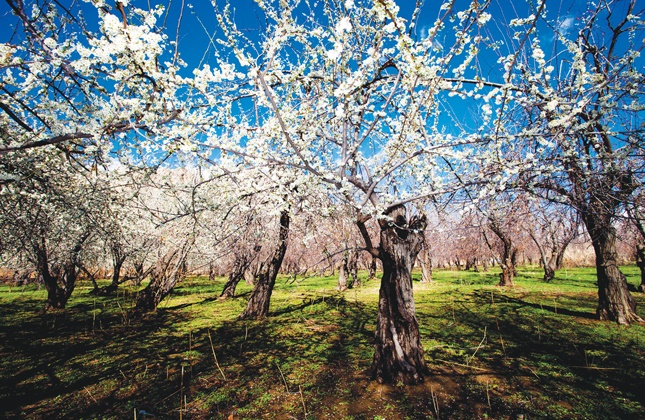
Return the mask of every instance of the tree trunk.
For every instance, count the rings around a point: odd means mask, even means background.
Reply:
[[[77,266],[79,262],[79,256],[82,245],[90,234],[85,234],[80,237],[75,245],[72,249],[68,258],[63,265],[53,264],[50,270],[49,256],[44,237],[35,249],[37,256],[37,270],[47,291],[47,298],[45,306],[45,310],[52,309],[64,309],[74,289],[78,275]]]
[[[220,296],[223,299],[227,298],[231,298],[235,296],[235,291],[238,283],[244,276],[245,271],[247,270],[248,266],[247,262],[244,257],[237,256],[232,272],[230,273],[227,281]]]
[[[502,241],[502,257],[500,261],[500,266],[502,270],[500,274],[500,281],[498,285],[504,287],[509,287],[514,285],[513,280],[515,273],[515,262],[517,258],[517,251],[511,239],[504,231],[499,223],[496,219],[491,219],[489,226],[493,233]]]
[[[245,309],[239,317],[241,319],[256,319],[265,318],[268,314],[271,296],[275,281],[286,252],[289,229],[290,218],[288,210],[283,210],[280,219],[279,238],[272,256],[270,260],[261,264],[255,287],[252,292],[249,300]]]
[[[637,266],[639,267],[641,276],[641,281],[638,290],[641,292],[645,292],[645,244],[639,243],[636,247],[636,258]]]
[[[351,278],[351,281],[349,285],[350,288],[356,287],[360,287],[361,283],[358,274],[358,254],[356,250],[352,249],[348,253],[347,268],[348,273]]]
[[[405,206],[397,206],[385,214],[390,218],[378,221],[381,227],[380,242],[378,253],[383,265],[383,274],[379,295],[379,304],[373,365],[373,375],[380,382],[402,382],[406,384],[420,383],[428,370],[424,358],[416,316],[413,296],[411,270],[424,241],[424,232],[427,222],[425,216],[413,217],[408,223]]]
[[[190,247],[190,245],[186,244],[181,249],[177,249],[170,251],[156,263],[155,267],[150,271],[150,282],[143,290],[138,293],[134,310],[135,313],[151,312],[155,310],[163,299],[173,290],[177,283],[181,281],[186,275],[186,261]]]
[[[116,258],[113,263],[112,279],[110,287],[113,289],[114,293],[118,287],[119,282],[120,278],[120,275],[124,262],[125,264],[126,256],[122,255]]]
[[[508,265],[504,263],[501,264],[502,271],[499,276],[500,276],[500,281],[497,286],[506,287],[510,287],[514,286],[514,281],[513,269]]]
[[[348,257],[347,252],[345,252],[339,268],[339,272],[337,285],[336,290],[342,292],[348,289],[348,280],[349,276],[348,269],[347,264],[348,266]]]
[[[245,277],[245,273],[248,271],[251,264],[255,258],[261,247],[256,245],[253,249],[253,253],[243,252],[237,254],[232,272],[229,275],[228,279],[220,296],[220,298],[231,298],[235,296],[235,292],[237,285],[241,279]]]
[[[254,287],[256,282],[257,272],[257,267],[256,267],[252,265],[249,269],[245,271],[244,275],[245,283],[250,286]]]
[[[422,272],[422,276],[421,283],[433,283],[433,264],[432,257],[430,251],[426,245],[424,245],[420,253],[418,258],[421,268]]]
[[[543,280],[544,282],[548,282],[552,281],[555,277],[555,274],[557,263],[556,264],[557,256],[552,255],[550,259],[544,265],[544,273]]]
[[[372,280],[376,279],[377,264],[375,258],[372,258],[370,264],[368,272],[368,280]]]
[[[77,276],[76,268],[67,265],[64,267],[54,267],[50,273],[49,269],[45,272],[41,274],[42,281],[47,291],[47,298],[45,306],[45,310],[52,309],[61,309],[65,308],[66,304],[74,290]]]
[[[102,296],[110,295],[116,292],[118,288],[120,277],[120,273],[124,263],[126,259],[126,256],[119,252],[120,253],[113,253],[113,261],[112,280],[110,284],[104,287],[100,288],[95,284],[95,290],[91,293]]]
[[[636,304],[628,289],[628,285],[625,277],[618,267],[618,253],[616,247],[616,230],[611,224],[611,217],[590,213],[582,214],[595,251],[597,272],[599,301],[597,309],[597,315],[600,320],[609,320],[626,325],[643,320],[635,312]]]

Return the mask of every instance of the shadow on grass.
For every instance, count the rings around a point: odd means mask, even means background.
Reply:
[[[67,310],[38,315],[43,302],[32,297],[0,305],[0,418],[132,418],[134,411],[143,409],[161,419],[179,418],[180,403],[184,418],[338,418],[373,419],[377,416],[388,418],[515,418],[519,416],[549,418],[640,418],[645,402],[639,386],[645,379],[643,327],[626,329],[592,320],[593,297],[587,296],[565,296],[552,306],[547,299],[496,290],[486,290],[437,292],[427,291],[417,297],[417,311],[431,376],[419,386],[380,385],[370,380],[376,305],[345,299],[343,294],[322,295],[306,292],[278,294],[269,317],[261,321],[238,320],[230,315],[241,303],[235,299],[222,301],[212,297],[213,290],[202,289],[207,294],[134,320],[124,318],[118,297],[74,300]],[[185,327],[202,308],[208,307],[213,320],[188,333]]]
[[[500,304],[505,304],[517,307],[529,307],[543,311],[547,311],[556,314],[581,318],[586,319],[597,319],[595,313],[573,310],[569,309],[563,305],[559,306],[555,304],[556,301],[554,297],[554,304],[536,303],[529,302],[517,297],[507,295],[502,293],[494,294],[493,300]],[[490,291],[481,290],[473,292],[473,295],[479,303],[491,303],[491,298]],[[587,299],[580,299],[582,301],[586,303]]]
[[[642,341],[643,327],[636,325],[629,330],[611,323],[596,321],[593,313],[530,302],[499,289],[491,299],[491,290],[476,290],[456,304],[454,310],[439,312],[434,308],[420,316],[420,323],[435,326],[428,334],[441,345],[428,349],[427,359],[441,366],[453,368],[463,393],[472,406],[483,408],[482,413],[512,416],[562,418],[644,418],[645,396],[640,385],[645,381],[645,366],[642,361],[645,351]],[[562,296],[572,308],[594,307],[595,296]],[[467,418],[464,411],[452,413],[456,418]]]

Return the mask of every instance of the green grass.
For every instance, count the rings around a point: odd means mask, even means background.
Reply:
[[[181,284],[156,312],[134,320],[127,314],[134,301],[134,292],[126,287],[116,297],[92,297],[89,285],[80,284],[66,309],[42,313],[45,293],[34,286],[22,288],[0,286],[0,418],[127,419],[140,409],[155,414],[157,419],[179,418],[180,401],[184,402],[182,418],[277,418],[356,419],[489,418],[610,419],[645,419],[645,325],[626,327],[594,320],[597,295],[593,269],[583,268],[559,272],[553,282],[544,284],[538,267],[521,268],[514,289],[497,288],[498,272],[436,271],[434,284],[415,283],[415,298],[423,343],[431,374],[421,386],[379,385],[369,379],[379,282],[373,281],[340,294],[334,291],[336,277],[299,280],[279,279],[272,301],[270,318],[263,321],[237,321],[251,289],[241,283],[237,298],[224,301],[217,299],[225,280],[190,279]],[[629,282],[635,286],[640,279],[637,267],[624,267]],[[634,292],[640,316],[645,317],[645,296]]]

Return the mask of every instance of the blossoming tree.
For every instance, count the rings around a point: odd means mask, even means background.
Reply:
[[[257,42],[246,38],[226,9],[218,16],[225,32],[220,42],[230,47],[225,66],[234,62],[246,71],[229,74],[241,86],[233,93],[218,89],[222,69],[205,69],[195,73],[195,86],[199,88],[204,106],[198,108],[201,133],[199,147],[206,151],[216,149],[224,156],[241,160],[248,165],[277,165],[297,170],[325,188],[329,195],[354,207],[359,230],[362,234],[366,251],[381,260],[383,267],[373,367],[375,377],[383,381],[420,382],[427,371],[420,339],[412,292],[411,269],[423,243],[426,218],[423,212],[407,208],[419,199],[438,195],[458,184],[446,175],[461,164],[470,149],[464,147],[478,138],[443,133],[446,123],[440,119],[439,95],[458,88],[458,80],[476,53],[481,37],[473,36],[490,17],[475,1],[466,11],[454,13],[451,2],[447,4],[427,35],[417,40],[412,34],[419,9],[407,20],[399,16],[397,4],[390,0],[356,2],[349,0],[342,3],[257,2],[268,24],[266,36]],[[375,245],[364,224],[372,217],[377,217],[380,227],[380,241]],[[206,106],[229,97],[231,105],[218,107]],[[443,35],[442,30],[452,18],[454,28]]]
[[[633,198],[633,193],[643,182],[643,100],[642,89],[644,77],[640,55],[645,46],[641,41],[645,25],[645,13],[636,1],[602,1],[588,4],[575,24],[569,19],[552,20],[548,18],[547,1],[541,1],[534,16],[512,21],[516,45],[509,54],[499,56],[504,68],[505,89],[515,99],[499,109],[498,117],[489,134],[497,140],[497,166],[505,181],[515,185],[548,200],[569,205],[577,211],[589,234],[595,251],[599,298],[597,314],[600,319],[626,324],[641,320],[635,311],[635,302],[629,292],[625,277],[618,267],[615,220]]]

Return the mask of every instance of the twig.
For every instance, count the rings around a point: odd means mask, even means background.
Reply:
[[[224,374],[224,373],[220,367],[220,366],[217,359],[213,344],[210,332],[210,330],[208,330],[208,336],[210,343],[212,351],[214,357],[215,363],[223,378],[226,382],[226,378]]]
[[[276,362],[276,366],[278,369],[284,382],[287,393],[289,393],[290,392],[288,386],[287,382],[279,365]]]
[[[468,366],[470,363],[474,358],[479,349],[481,348],[483,344],[486,339],[487,335],[487,328],[485,325],[484,334],[484,335],[481,341],[475,350],[473,354],[469,359],[467,363]]]
[[[436,360],[443,363],[452,364],[458,366],[464,367],[481,371],[485,372],[489,372],[491,370],[468,365],[459,363],[445,360],[443,359],[434,359]]]
[[[496,317],[496,322],[498,331],[500,335],[500,340],[504,356],[505,358],[506,356],[505,347],[504,342],[498,320]]]
[[[439,413],[439,409],[438,398],[436,394],[435,394],[433,389],[431,386],[431,395],[433,406],[437,419],[437,420],[440,418]]]
[[[304,412],[304,416],[306,419],[307,415],[307,411],[303,395],[302,390],[300,384],[299,386],[299,390],[303,407]]]
[[[184,371],[184,367],[182,364],[181,369],[181,374],[180,393],[180,407],[179,412],[180,416],[180,420],[183,420],[183,406],[184,402],[183,397],[183,389]]]
[[[570,368],[575,368],[592,370],[596,370],[617,371],[622,369],[620,368],[607,368],[588,366],[570,366]]]
[[[89,390],[88,391],[87,387],[84,387],[85,390],[93,401],[96,403],[98,403],[98,402],[93,396]]]

